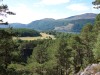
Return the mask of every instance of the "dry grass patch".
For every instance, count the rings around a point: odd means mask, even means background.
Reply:
[[[50,38],[54,39],[56,38],[52,35],[51,35],[44,33],[39,33],[42,35],[38,37],[19,37],[17,38],[15,37],[12,39],[16,39],[27,40],[29,41],[32,40],[45,39],[50,39]]]

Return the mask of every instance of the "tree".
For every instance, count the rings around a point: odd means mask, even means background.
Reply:
[[[8,73],[7,73],[7,67],[8,67],[8,65],[11,63],[11,59],[12,59],[12,51],[14,50],[14,43],[12,39],[13,34],[12,34],[11,30],[6,31],[6,30],[0,30],[0,74],[2,74],[2,75],[8,75]],[[7,5],[4,5],[4,4],[0,5],[0,16],[7,17],[7,14],[9,14],[9,15],[15,15],[15,13],[13,13],[13,12],[9,11],[9,9]],[[8,25],[8,22],[4,22],[3,19],[0,20],[0,25]],[[1,0],[0,0],[1,1]],[[3,1],[3,0],[2,1]]]
[[[35,52],[34,56],[37,62],[41,64],[42,64],[48,60],[48,55],[46,51],[46,48],[45,47],[40,45],[41,46],[37,46],[34,51]]]
[[[94,44],[97,39],[98,35],[100,31],[100,15],[99,13],[96,17],[96,18],[92,31],[92,37],[91,35],[92,40],[90,40],[94,42],[93,43],[92,45]],[[93,47],[95,46],[93,46],[91,46]]]
[[[93,27],[93,31],[95,34],[95,36],[97,36],[100,30],[100,15],[99,13],[96,17],[95,23]]]
[[[97,38],[97,43],[96,41],[95,46],[93,50],[94,56],[97,62],[100,62],[100,32]]]
[[[33,54],[32,54],[30,59],[29,57],[29,62],[28,60],[29,64],[30,64],[34,63],[33,66],[34,66],[34,70],[33,71],[35,70],[35,72],[41,75],[43,75],[45,70],[46,73],[44,66],[43,68],[43,66],[49,59],[47,49],[47,45],[46,47],[43,43],[43,45],[39,45],[33,50]]]
[[[12,59],[12,53],[16,49],[14,47],[15,47],[15,45],[12,39],[12,34],[4,30],[0,31],[0,66],[2,66],[4,68],[4,71],[3,71],[5,74],[7,75],[6,72],[7,71],[7,67],[11,63],[11,59]],[[4,72],[5,71],[5,72]]]
[[[72,51],[69,47],[67,41],[64,39],[60,39],[60,40],[57,53],[56,57],[57,57],[58,71],[58,75],[69,75],[71,72],[71,61],[72,55]]]
[[[0,16],[7,17],[7,15],[15,15],[15,13],[11,11],[9,11],[9,9],[7,5],[2,4],[1,6],[0,4]],[[4,22],[2,18],[0,21],[1,26],[2,25],[8,25],[8,22]],[[2,0],[0,0],[0,1],[4,1]]]
[[[93,61],[93,52],[92,51],[93,47],[93,43],[91,42],[93,42],[92,31],[93,26],[90,24],[88,24],[84,26],[81,32],[80,37],[82,39],[82,43],[84,47],[83,50],[84,48],[85,56],[86,61],[87,59],[87,64],[94,62]]]
[[[91,40],[92,42],[91,35],[93,27],[91,24],[86,24],[81,31],[80,37],[82,40],[83,44],[87,46],[88,47],[89,47]]]
[[[100,0],[96,0],[93,2],[91,3],[97,7],[95,7],[93,8],[99,9],[100,7]]]
[[[75,74],[81,70],[82,67],[83,69],[84,63],[84,51],[83,47],[82,42],[79,36],[76,35],[76,36],[71,37],[69,41],[69,46],[71,47],[72,51],[72,58],[73,56],[72,65],[74,70],[73,70]]]

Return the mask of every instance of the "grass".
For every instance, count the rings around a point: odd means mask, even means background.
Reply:
[[[18,37],[18,39],[25,40],[29,41],[32,40],[45,39],[50,39],[50,38],[54,39],[56,38],[52,35],[51,35],[44,33],[39,33],[42,35],[38,37]],[[13,39],[17,39],[15,36]]]

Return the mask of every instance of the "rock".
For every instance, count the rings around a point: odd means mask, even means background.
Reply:
[[[98,72],[94,75],[100,75],[100,72]]]
[[[87,66],[84,70],[84,71],[79,74],[76,75],[100,75],[100,63],[98,64],[94,64]]]

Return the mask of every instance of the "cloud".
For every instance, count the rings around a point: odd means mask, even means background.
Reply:
[[[70,2],[70,0],[41,0],[41,3],[47,5],[56,5],[66,3]]]
[[[32,14],[33,16],[33,11],[27,6],[23,4],[19,4],[15,7],[11,7],[10,10],[11,10],[17,14],[13,16],[9,15],[11,16],[8,16],[7,20],[10,22],[16,22],[25,23],[29,23],[30,21],[33,17]]]
[[[68,9],[72,11],[82,12],[83,11],[88,11],[89,9],[89,7],[82,3],[78,3],[80,4],[73,4],[66,7]]]
[[[25,23],[26,24],[31,22],[32,21],[41,19],[46,18],[56,18],[54,19],[62,18],[65,16],[62,14],[59,15],[59,12],[58,14],[56,10],[51,10],[51,11],[48,9],[43,8],[45,9],[41,8],[37,7],[39,6],[34,6],[31,8],[28,6],[24,4],[19,4],[17,5],[15,6],[17,7],[13,7],[9,8],[10,10],[16,13],[16,15],[12,16],[8,16],[8,18],[6,20],[10,23],[17,22],[21,23]]]

